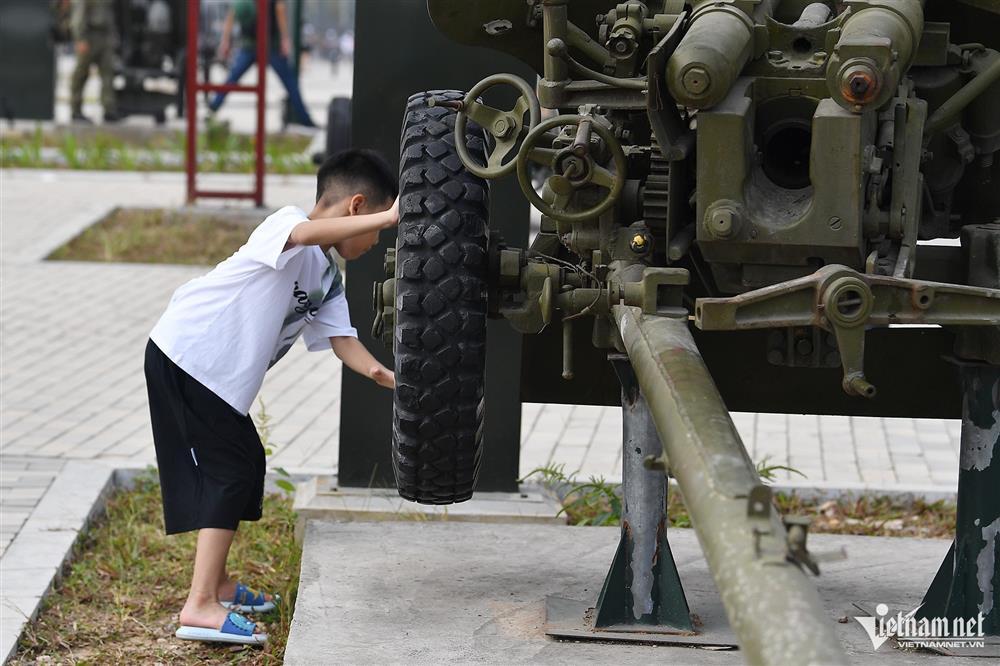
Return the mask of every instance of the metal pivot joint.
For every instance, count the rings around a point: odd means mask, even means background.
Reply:
[[[634,372],[626,356],[614,353],[610,359],[621,383],[623,426],[623,503],[621,538],[612,564],[597,602],[594,625],[595,630],[673,633],[694,631],[687,603],[667,538],[667,479],[664,472],[646,469],[645,458],[661,458],[662,448],[649,407],[639,388]]]
[[[696,301],[695,322],[701,330],[735,330],[813,326],[832,332],[836,339],[844,372],[842,384],[846,394],[874,398],[877,390],[864,376],[865,327],[895,324],[933,324],[957,326],[1000,326],[1000,290],[981,287],[940,283],[860,273],[844,266],[828,265],[807,276],[727,298],[701,298]]]

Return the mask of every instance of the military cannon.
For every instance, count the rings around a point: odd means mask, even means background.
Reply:
[[[933,359],[949,354],[963,378],[963,463],[956,543],[928,593],[922,612],[965,617],[983,611],[988,632],[1000,633],[1000,589],[978,584],[995,571],[1000,512],[997,418],[1000,387],[1000,179],[1000,4],[985,0],[862,0],[814,2],[803,0],[493,1],[427,0],[436,27],[456,41],[506,51],[536,68],[536,83],[498,72],[470,90],[417,92],[408,102],[401,136],[401,218],[396,249],[386,256],[387,280],[375,286],[375,334],[394,349],[396,376],[392,459],[399,493],[412,501],[445,504],[471,498],[482,453],[485,320],[500,317],[528,336],[547,341],[533,379],[557,362],[565,385],[606,384],[606,368],[617,371],[616,392],[624,409],[624,520],[621,545],[599,601],[593,629],[639,625],[647,631],[693,631],[664,532],[665,473],[676,479],[742,649],[752,663],[842,663],[846,660],[805,572],[818,573],[818,558],[806,549],[806,523],[778,515],[728,415],[734,404],[829,413],[902,415],[927,405],[945,415],[951,389],[926,385],[918,401],[911,385]],[[509,247],[489,226],[489,181],[514,175],[542,220],[528,248]],[[753,367],[754,397],[736,395],[730,378]],[[739,351],[735,364],[705,361],[730,339]],[[515,102],[505,106],[485,102],[492,87],[512,88]],[[920,243],[941,238],[961,241],[948,245]]]

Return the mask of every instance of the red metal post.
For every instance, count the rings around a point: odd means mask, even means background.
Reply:
[[[263,206],[265,142],[266,79],[269,49],[268,39],[270,23],[269,0],[257,0],[257,82],[252,86],[233,84],[213,84],[207,81],[199,83],[197,73],[200,14],[200,0],[188,0],[186,73],[185,82],[187,124],[186,151],[187,203],[191,204],[198,198],[252,198],[258,207]],[[251,92],[257,95],[257,125],[255,137],[255,159],[254,188],[251,192],[199,190],[196,183],[197,167],[197,95],[203,91],[216,92]]]
[[[257,125],[255,145],[256,158],[255,171],[255,204],[259,207],[263,206],[264,172],[265,112],[266,100],[266,81],[269,62],[270,46],[268,42],[270,31],[270,13],[268,0],[257,0]]]
[[[200,0],[189,0],[187,4],[188,8],[187,21],[187,44],[185,90],[186,118],[187,122],[186,147],[186,171],[187,187],[186,200],[189,205],[193,203],[196,197],[196,186],[195,182],[197,166],[196,155],[197,130],[196,105],[198,92],[197,75],[199,21],[200,15]]]

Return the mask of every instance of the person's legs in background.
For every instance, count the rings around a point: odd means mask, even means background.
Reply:
[[[101,98],[105,122],[115,122],[121,119],[118,113],[113,85],[114,71],[114,54],[113,43],[108,35],[92,38],[91,47],[92,57],[97,64],[101,80]]]
[[[316,127],[310,116],[301,96],[296,77],[286,57],[276,50],[272,49],[269,56],[270,64],[283,84],[288,94],[292,112],[298,120],[298,124],[309,127]]]
[[[78,45],[76,53],[76,60],[70,83],[71,95],[71,111],[73,120],[83,120],[85,119],[82,113],[82,92],[89,74],[93,50],[88,42],[86,49],[81,49]]]
[[[255,60],[255,50],[248,48],[239,48],[234,57],[231,68],[227,77],[226,84],[233,84],[238,83],[241,78],[253,64]],[[222,104],[226,96],[226,93],[217,93],[209,103],[209,107],[212,112],[217,111]]]

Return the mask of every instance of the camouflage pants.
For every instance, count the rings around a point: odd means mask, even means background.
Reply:
[[[97,65],[101,79],[101,101],[105,113],[115,111],[115,100],[113,86],[113,42],[109,35],[102,33],[89,33],[83,38],[89,46],[85,54],[77,54],[76,65],[71,78],[71,106],[73,113],[81,113],[83,88],[89,76],[91,65]]]

